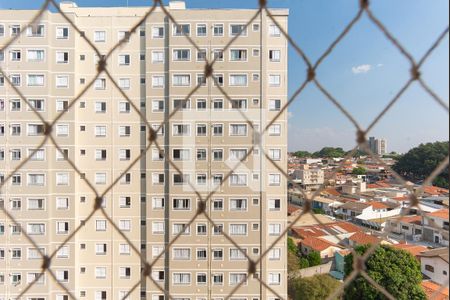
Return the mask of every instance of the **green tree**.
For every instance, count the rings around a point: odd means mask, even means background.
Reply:
[[[300,261],[299,257],[295,254],[290,251],[288,251],[288,271],[289,273],[297,271],[301,268]]]
[[[298,151],[294,153],[295,156],[299,158],[311,158],[312,156],[312,154],[310,152],[306,151]]]
[[[310,267],[308,259],[304,257],[301,257],[299,262],[301,270],[302,269]]]
[[[322,260],[319,252],[315,251],[308,253],[307,257],[306,257],[309,263],[310,268],[311,267],[319,265],[322,263]]]
[[[399,159],[393,168],[395,171],[409,180],[414,181],[418,181],[426,179],[435,169],[449,154],[449,142],[437,142],[435,143],[422,144],[419,146],[412,149],[406,154]],[[447,167],[435,180],[434,184],[447,189],[449,185],[449,172]]]
[[[294,300],[321,300],[325,299],[335,291],[341,284],[341,283],[328,275],[317,275],[313,277],[303,278],[297,278],[289,280],[289,296]]]
[[[352,174],[355,175],[366,175],[367,173],[367,169],[363,167],[357,167],[353,169]]]
[[[336,158],[345,157],[346,153],[346,151],[345,151],[341,148],[326,147],[321,150],[317,152],[313,153],[313,155],[312,156],[316,158]]]
[[[379,246],[366,262],[366,271],[368,275],[387,290],[395,299],[404,300],[410,299],[419,300],[425,300],[426,296],[420,285],[422,278],[421,270],[419,262],[409,253],[405,251],[395,249],[389,246]],[[345,290],[344,297],[347,300],[359,299],[378,300],[384,300],[387,298],[369,283],[361,276],[357,276]],[[345,257],[345,272],[347,276],[353,271],[353,255],[351,254]],[[359,246],[355,248],[356,253],[362,255],[371,247],[368,245],[364,246]]]
[[[294,254],[298,256],[298,247],[292,238],[289,237],[288,240],[288,251],[293,253]]]
[[[313,211],[314,214],[326,214],[324,209],[322,208],[314,208]]]

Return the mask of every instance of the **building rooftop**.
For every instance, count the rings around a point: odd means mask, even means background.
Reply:
[[[334,222],[336,223],[331,223],[323,225],[318,225],[298,227],[293,227],[292,230],[301,238],[312,237],[335,236],[351,233],[359,232],[361,229],[355,225],[348,222]]]
[[[312,249],[315,251],[319,251],[320,252],[325,250],[331,247],[336,247],[341,248],[341,247],[337,245],[323,239],[314,237],[308,237],[306,238],[300,242],[302,245]]]
[[[406,251],[410,253],[414,256],[417,257],[423,252],[427,251],[429,249],[426,247],[421,245],[407,244],[396,244],[398,245],[393,245],[394,248]]]
[[[433,217],[442,219],[447,220],[449,219],[449,209],[443,209],[433,212],[427,214],[428,217]]]
[[[431,281],[422,281],[421,285],[425,292],[427,296],[427,299],[440,300],[445,300],[449,299],[449,289],[448,287],[442,288],[444,287]],[[435,295],[436,291],[438,293]]]
[[[424,252],[423,252],[418,256],[422,257],[426,257],[430,258],[435,257],[439,257],[445,261],[445,262],[449,263],[449,249],[448,247],[446,248],[440,248],[431,250]]]
[[[368,203],[358,202],[348,202],[346,203],[339,208],[346,209],[356,211],[361,211],[369,207],[370,206]]]
[[[369,235],[363,232],[357,232],[348,239],[359,245],[375,244],[377,243],[381,240],[377,237],[372,235]]]

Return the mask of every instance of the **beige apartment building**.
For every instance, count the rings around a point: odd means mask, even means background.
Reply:
[[[162,155],[155,144],[149,145],[149,128],[105,74],[100,75],[72,107],[71,102],[96,77],[98,57],[81,36],[88,37],[104,56],[151,8],[95,8],[79,7],[73,2],[63,2],[60,7],[81,32],[76,31],[60,14],[47,11],[33,27],[26,28],[28,22],[38,11],[0,10],[0,47],[23,29],[23,34],[9,47],[0,52],[0,67],[47,122],[64,113],[52,129],[52,135],[66,154],[60,154],[50,142],[37,149],[45,134],[42,123],[4,78],[0,76],[0,178],[1,182],[36,149],[35,155],[0,189],[0,205],[17,219],[19,224],[13,224],[0,209],[0,300],[15,299],[36,278],[42,263],[39,251],[29,243],[23,233],[30,235],[48,256],[79,226],[83,226],[54,256],[51,265],[57,279],[78,299],[122,299],[134,285],[139,284],[127,299],[169,299],[186,300],[226,299],[240,281],[246,282],[230,299],[237,300],[273,300],[287,297],[287,260],[285,237],[271,247],[287,227],[287,183],[280,171],[266,158],[265,153],[285,172],[287,167],[287,114],[283,113],[273,124],[269,124],[287,102],[287,40],[264,12],[246,28],[246,24],[257,11],[242,9],[211,10],[187,9],[183,2],[173,1],[167,8],[181,26],[177,28],[159,7],[122,46],[114,51],[107,60],[107,67],[118,84],[158,133],[157,144],[164,150]],[[21,299],[67,300],[70,296],[46,272]],[[107,191],[102,204],[107,214],[153,267],[151,271],[152,280],[141,275],[143,264],[139,256],[99,211],[86,221],[93,209],[96,195],[85,180],[100,194]],[[224,96],[211,78],[204,79],[205,57],[210,60],[217,57],[213,76],[230,96],[231,102]],[[255,274],[247,277],[248,259],[222,233],[229,235],[253,261],[268,253],[257,265]],[[189,224],[197,212],[199,199],[208,199],[206,210],[217,228],[202,214]],[[288,9],[272,9],[275,18],[287,31]],[[243,35],[224,51],[226,44],[243,29]],[[127,167],[148,147],[148,151],[132,168]],[[163,256],[163,252],[179,232],[184,232]],[[186,102],[182,101],[199,83],[201,87]],[[82,173],[75,172],[66,159],[66,155]],[[183,34],[188,34],[199,47],[194,47]],[[260,137],[258,133],[267,127],[267,132]],[[256,278],[263,280],[269,288],[261,284]]]

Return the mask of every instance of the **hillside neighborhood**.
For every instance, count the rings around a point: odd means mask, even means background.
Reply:
[[[396,181],[386,166],[392,166],[396,162],[391,158],[384,158],[382,164],[368,157],[360,157],[344,162],[342,158],[300,158],[292,154],[289,157],[289,174],[293,180],[289,187],[289,219],[291,223],[302,213],[306,203],[305,196],[309,199],[316,193],[311,203],[311,209],[314,216],[302,221],[308,215],[302,216],[292,227],[289,238],[297,246],[299,259],[311,257],[313,252],[320,257],[320,264],[315,266],[308,263],[290,277],[306,277],[321,274],[327,274],[340,281],[345,280],[345,258],[355,247],[376,244],[389,246],[395,249],[406,251],[416,258],[420,265],[423,278],[422,287],[429,298],[435,293],[441,295],[434,299],[448,299],[449,241],[449,190],[434,186],[424,187],[421,196],[417,199],[411,195],[421,186],[408,181],[408,189]],[[417,204],[411,208],[411,203]]]

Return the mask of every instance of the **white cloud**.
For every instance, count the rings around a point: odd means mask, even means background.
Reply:
[[[352,68],[352,72],[355,74],[362,74],[370,72],[372,69],[373,68],[372,65],[366,64],[358,66]]]

